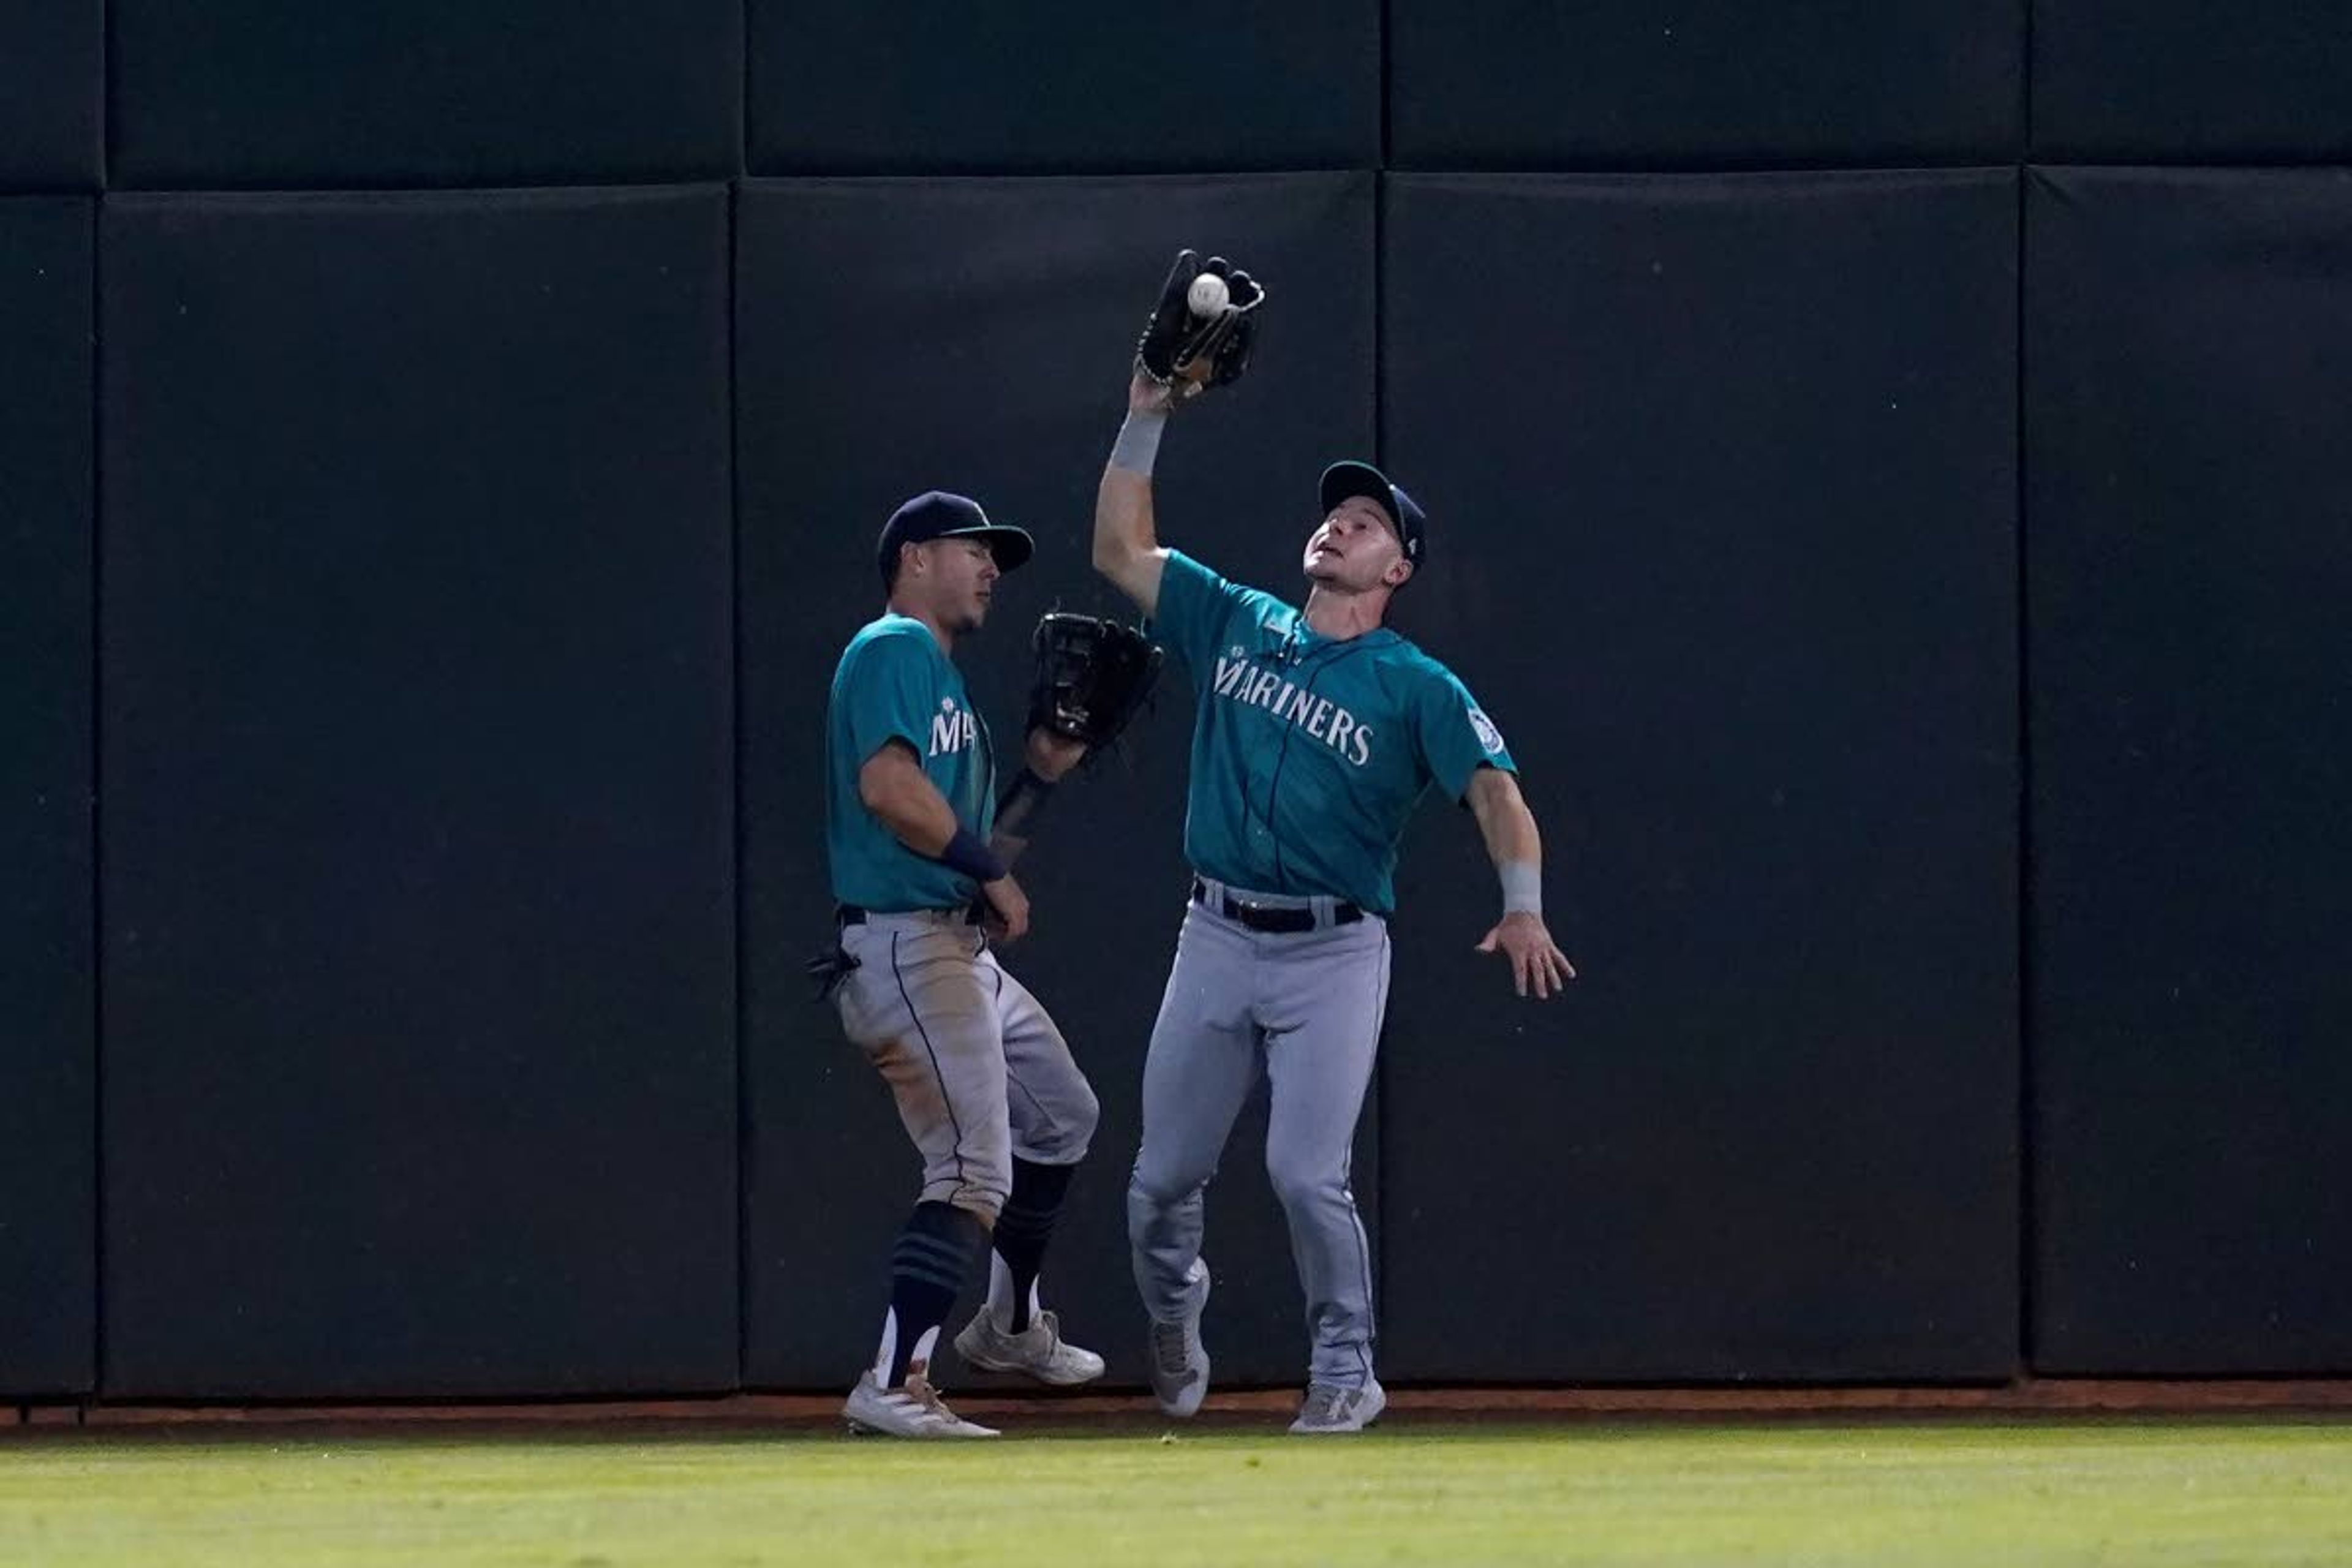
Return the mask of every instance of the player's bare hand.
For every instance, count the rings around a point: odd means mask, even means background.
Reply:
[[[1027,932],[1030,920],[1029,900],[1013,876],[1009,874],[982,885],[981,891],[989,907],[988,929],[997,941],[1005,943],[1015,942]]]
[[[1529,912],[1518,911],[1506,914],[1475,946],[1478,952],[1501,952],[1511,960],[1516,992],[1519,995],[1547,999],[1577,977],[1573,964],[1554,942],[1541,916]]]
[[[1026,739],[1025,762],[1030,770],[1048,783],[1056,783],[1083,759],[1087,749],[1085,742],[1064,736],[1041,725],[1030,731]]]

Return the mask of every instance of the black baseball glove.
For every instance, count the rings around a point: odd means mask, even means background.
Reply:
[[[1224,385],[1238,380],[1246,369],[1265,291],[1246,271],[1235,268],[1222,257],[1212,257],[1203,264],[1189,247],[1179,252],[1147,322],[1137,350],[1137,366],[1158,384],[1172,386],[1180,398],[1190,397],[1209,384]],[[1195,313],[1192,298],[1195,280],[1212,275],[1223,284],[1224,303],[1207,313]]]
[[[1034,633],[1034,667],[1028,716],[1029,728],[1046,728],[1062,736],[1087,742],[1090,759],[1118,736],[1146,699],[1160,668],[1163,650],[1131,626],[1089,616],[1057,612],[1043,616]]]

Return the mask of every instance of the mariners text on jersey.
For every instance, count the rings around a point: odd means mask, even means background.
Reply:
[[[1166,555],[1156,610],[1156,627],[1189,669],[1198,694],[1186,821],[1185,854],[1197,872],[1239,889],[1293,895],[1318,894],[1347,899],[1379,913],[1391,910],[1398,842],[1415,804],[1433,787],[1459,802],[1477,767],[1515,768],[1501,735],[1452,672],[1387,626],[1345,639],[1315,633],[1299,609],[1263,592],[1232,584],[1179,550]]]
[[[980,732],[976,715],[970,710],[958,708],[953,699],[942,699],[940,712],[932,717],[928,757],[935,758],[968,749],[979,743]]]
[[[1302,726],[1310,737],[1324,743],[1359,768],[1370,762],[1373,730],[1343,707],[1286,677],[1258,665],[1235,651],[1216,659],[1212,689],[1216,696],[1266,710],[1278,719]]]

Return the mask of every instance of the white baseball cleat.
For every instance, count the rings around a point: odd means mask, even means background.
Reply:
[[[1160,1411],[1172,1417],[1188,1418],[1198,1413],[1207,1390],[1211,1363],[1201,1339],[1201,1321],[1210,1291],[1210,1275],[1204,1260],[1196,1258],[1191,1269],[1197,1289],[1184,1315],[1173,1322],[1152,1321],[1150,1326],[1150,1382]]]
[[[1360,1388],[1318,1384],[1309,1385],[1298,1415],[1288,1429],[1291,1434],[1305,1435],[1359,1433],[1377,1421],[1386,1404],[1384,1391],[1376,1380],[1370,1380]]]
[[[1001,1435],[995,1430],[960,1418],[951,1412],[922,1374],[911,1372],[901,1387],[886,1390],[879,1386],[870,1368],[847,1397],[843,1413],[854,1432],[918,1439],[989,1438]]]
[[[954,1340],[955,1348],[969,1366],[990,1371],[1021,1373],[1051,1386],[1071,1386],[1092,1381],[1104,1373],[1104,1358],[1090,1351],[1068,1343],[1061,1338],[1057,1315],[1049,1310],[1034,1313],[1028,1328],[1016,1334],[999,1328],[985,1305]]]

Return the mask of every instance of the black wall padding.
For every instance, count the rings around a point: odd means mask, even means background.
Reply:
[[[117,1397],[544,1394],[729,1387],[736,1366],[726,192],[719,188],[476,196],[130,198],[109,204],[104,287],[105,1392]]]
[[[2042,1372],[2096,1373],[2352,1373],[2352,1212],[2342,1165],[2352,1134],[2352,986],[2342,934],[2352,922],[2352,739],[2342,687],[2352,660],[2352,483],[2343,465],[2345,414],[2352,396],[2352,176],[2342,171],[2255,173],[2037,171],[2028,208],[2028,505],[2032,774],[2033,1359]]]
[[[738,0],[614,0],[588,6],[565,0],[403,0],[397,4],[319,5],[301,0],[249,0],[230,7],[198,0],[112,0],[113,183],[116,187],[529,184],[726,177],[740,170],[742,18]]]
[[[0,0],[0,190],[93,189],[102,182],[105,9],[100,0]]]
[[[1464,676],[1515,747],[1547,846],[1549,921],[1584,974],[1566,1000],[1518,1001],[1499,962],[1470,951],[1496,916],[1496,881],[1465,813],[1429,809],[1403,868],[1384,1092],[1389,1363],[1401,1375],[1505,1380],[1996,1379],[2014,1366],[2017,1316],[2015,182],[2006,171],[1756,177],[1395,177],[1384,223],[1382,404],[1389,468],[1430,510],[1431,567],[1403,597],[1399,624]]]
[[[1391,0],[1389,45],[1390,166],[1418,169],[1735,167],[2003,160],[2015,156],[2022,136],[2024,15],[2021,0],[1918,0],[1897,7],[1857,0],[1832,4],[1709,0],[1670,6],[1559,5],[1554,0]]]
[[[39,1394],[88,1391],[93,1376],[95,1243],[91,752],[92,291],[94,205],[81,199],[0,200],[0,796],[8,805],[0,815],[0,1392]]]
[[[846,1385],[873,1350],[891,1235],[916,1194],[919,1167],[880,1079],[808,993],[798,963],[832,936],[824,846],[823,711],[841,646],[880,608],[875,536],[896,503],[931,486],[962,489],[1038,537],[1039,558],[1000,587],[991,625],[960,652],[1008,773],[1015,763],[1034,617],[1054,606],[1108,610],[1121,604],[1087,564],[1096,482],[1121,418],[1133,342],[1173,251],[1185,243],[1240,257],[1269,284],[1268,321],[1247,379],[1184,416],[1166,439],[1158,487],[1162,533],[1239,577],[1281,588],[1295,583],[1322,461],[1370,447],[1372,431],[1371,178],[1364,174],[1112,180],[751,182],[740,194],[737,290],[744,702],[745,1050],[748,1054],[747,1376],[755,1386]],[[1187,891],[1181,842],[1191,703],[1187,683],[1172,674],[1127,750],[1064,789],[1019,875],[1035,900],[1035,931],[1004,957],[1063,1023],[1104,1104],[1092,1156],[1076,1178],[1047,1284],[1072,1337],[1109,1355],[1114,1381],[1139,1382],[1141,1323],[1126,1258],[1123,1192],[1137,1142],[1139,1071]],[[1211,1330],[1221,1381],[1298,1382],[1306,1341],[1289,1249],[1263,1173],[1262,1120],[1237,1131],[1210,1201],[1209,1257],[1219,1279]],[[1370,1206],[1377,1183],[1368,1132],[1357,1190]]]
[[[2352,13],[2338,0],[2265,0],[2258,5],[2200,0],[2034,0],[2032,36],[2032,130],[2035,156],[2045,161],[2342,161],[2352,156]]]
[[[1380,3],[1376,0],[1297,0],[1279,5],[1206,0],[1181,6],[1106,5],[1073,0],[996,6],[921,0],[878,7],[855,0],[751,0],[750,163],[753,173],[1016,173],[1299,169],[1373,166],[1381,155]]]

